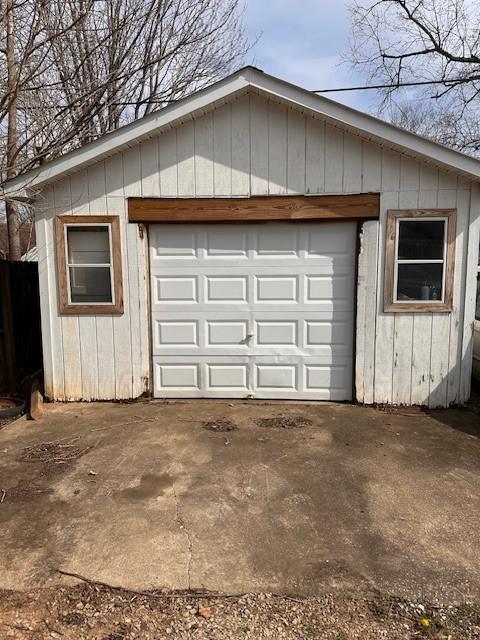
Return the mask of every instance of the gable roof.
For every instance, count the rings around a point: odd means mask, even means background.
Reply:
[[[237,96],[253,91],[291,104],[346,128],[361,136],[399,151],[475,179],[480,179],[480,161],[367,114],[269,75],[253,67],[245,67],[216,83],[168,106],[107,134],[97,140],[4,183],[4,193],[12,197],[26,197],[28,189],[35,189],[103,159],[174,126],[183,120],[228,101]]]

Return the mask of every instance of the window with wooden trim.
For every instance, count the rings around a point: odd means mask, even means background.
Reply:
[[[119,216],[66,216],[56,216],[56,243],[60,312],[64,314],[123,314],[123,300]]]
[[[456,229],[456,209],[444,209],[440,210],[389,210],[387,216],[384,294],[384,311],[415,311],[419,312],[434,311],[447,312],[451,310],[453,297],[453,281]]]

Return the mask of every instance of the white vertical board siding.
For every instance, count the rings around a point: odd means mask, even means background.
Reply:
[[[252,95],[250,98],[250,195],[269,195],[269,103],[258,95]],[[272,142],[276,136],[272,135]]]
[[[194,173],[195,175],[195,195],[198,197],[211,197],[214,192],[214,155],[213,157],[214,143],[213,114],[210,112],[203,116],[194,120],[194,137],[195,159]]]
[[[130,196],[159,197],[230,197],[268,195],[380,192],[380,219],[363,224],[358,269],[356,356],[356,397],[359,402],[444,406],[465,401],[470,393],[469,372],[471,355],[472,279],[466,263],[477,259],[479,195],[471,193],[471,185],[431,165],[386,148],[284,104],[253,93],[232,100],[94,165],[79,171],[45,189],[37,205],[37,224],[46,386],[49,396],[55,399],[119,399],[139,396],[146,388],[150,370],[148,292],[148,238],[137,225],[127,222],[126,198]],[[388,209],[454,207],[458,209],[453,312],[449,314],[383,313],[383,285],[386,218]],[[58,309],[54,243],[54,218],[57,213],[120,215],[121,223],[124,301],[123,316],[59,316]]]
[[[250,196],[251,155],[250,140],[250,96],[246,95],[232,103],[231,108],[231,116],[232,128],[231,132],[232,156],[232,175],[231,190],[232,196]]]
[[[325,192],[330,193],[343,193],[343,172],[344,150],[344,131],[329,124],[326,124],[325,131]]]
[[[462,343],[463,339],[462,330],[464,318],[464,302],[466,295],[465,283],[467,262],[468,238],[471,190],[469,184],[459,180],[456,195],[456,206],[458,213],[456,235],[456,242],[453,309],[450,319],[449,364],[449,373],[447,381],[447,405],[456,404],[462,400],[461,386],[462,366]]]
[[[83,389],[82,384],[82,370],[80,340],[80,326],[79,317],[63,315],[61,319],[62,330],[61,335],[63,350],[64,388],[64,400],[74,400],[82,396]],[[73,210],[71,188],[71,179],[68,178],[54,184],[54,205],[55,215],[64,214]]]
[[[190,121],[185,123],[177,129],[176,139],[177,143],[177,186],[178,196],[183,197],[195,197],[195,137],[194,122]]]
[[[322,194],[325,190],[325,123],[318,120],[312,117],[306,117],[306,157],[305,178],[306,182],[305,189],[305,194]]]
[[[472,363],[473,339],[476,298],[476,274],[475,267],[478,263],[478,251],[480,240],[480,188],[479,184],[474,184],[471,189],[470,214],[468,232],[465,239],[467,254],[466,264],[465,287],[466,293],[464,303],[464,315],[461,330],[463,334],[461,356],[460,399],[467,399],[470,395]]]
[[[163,197],[176,197],[178,194],[178,179],[177,156],[177,133],[176,129],[171,129],[163,134],[159,139],[159,173],[160,195]]]
[[[432,313],[418,313],[413,315],[412,363],[411,398],[411,404],[421,404],[426,403],[429,397],[430,383],[430,373],[432,330]],[[420,164],[420,187],[418,197],[418,208],[432,209],[437,207],[439,173],[436,168]]]
[[[453,310],[451,314],[441,313],[432,313],[432,333],[430,367],[430,387],[428,399],[428,405],[432,407],[447,406],[447,391],[450,378],[454,376],[455,363],[450,361],[451,321],[454,316],[460,292],[457,287],[454,291]],[[457,178],[440,172],[439,177],[439,186],[436,205],[440,208],[455,208],[457,201]],[[457,218],[457,232],[456,254],[462,255],[462,246],[459,240],[459,231],[463,227],[460,214]]]
[[[107,215],[120,215],[120,234],[121,242],[124,314],[112,316],[113,324],[113,335],[114,357],[113,362],[106,362],[105,366],[115,372],[114,389],[115,398],[132,397],[132,357],[131,334],[132,328],[130,320],[130,300],[131,296],[128,264],[129,256],[128,245],[126,241],[125,198],[125,190],[130,191],[130,180],[134,180],[135,185],[135,178],[132,174],[132,168],[128,166],[129,160],[136,161],[131,157],[124,157],[128,154],[117,154],[106,160],[105,164],[107,196]]]
[[[98,362],[96,326],[95,316],[91,315],[81,315],[78,317],[80,360],[80,371],[82,372],[81,387],[81,397],[85,400],[90,400],[98,398]],[[89,176],[86,169],[73,174],[70,180],[71,200],[71,210],[73,215],[90,215],[89,196]]]
[[[400,157],[397,153],[383,148],[381,158],[381,188],[379,228],[377,273],[377,293],[376,300],[370,302],[376,305],[377,311],[375,335],[371,339],[375,341],[374,382],[374,390],[373,399],[375,403],[383,403],[392,402],[393,396],[394,331],[394,314],[383,312],[383,275],[385,267],[384,263],[387,210],[399,208],[400,170]]]
[[[382,183],[382,148],[375,144],[364,141],[362,145],[362,175],[361,192],[380,192]]]
[[[268,189],[270,195],[284,195],[287,190],[287,166],[289,159],[287,152],[288,132],[288,112],[286,107],[275,103],[270,103],[268,113],[268,172],[269,182]]]
[[[383,150],[381,171],[382,183],[378,271],[377,318],[375,344],[374,401],[378,403],[417,404],[439,407],[464,402],[469,394],[461,391],[460,380],[465,366],[460,353],[463,341],[459,327],[462,323],[465,288],[464,284],[467,249],[465,242],[465,233],[468,227],[470,184],[457,181],[456,177],[391,151]],[[384,314],[383,309],[384,246],[386,211],[391,208],[458,208],[453,307],[452,313],[406,313]],[[369,402],[365,385],[364,401]],[[364,172],[366,166],[364,152]]]
[[[143,142],[140,145],[141,177],[141,195],[145,197],[159,197],[161,194],[160,190],[159,157],[159,142],[158,137],[154,137]]]
[[[62,321],[58,311],[58,293],[55,264],[55,249],[54,224],[55,216],[54,191],[53,186],[48,186],[43,190],[35,204],[36,230],[36,239],[38,255],[39,287],[40,300],[45,394],[48,399],[63,399],[65,395],[62,329]]]
[[[362,186],[362,141],[356,136],[344,134],[343,159],[343,185],[342,189],[344,193],[357,193],[361,192]]]
[[[373,402],[379,404],[392,402],[393,394],[394,332],[394,314],[383,312],[383,282],[386,224],[387,209],[397,209],[399,205],[399,191],[386,191],[381,193],[380,203],[381,207],[379,222],[377,275],[377,285],[376,298],[370,300],[370,304],[376,305],[376,323],[375,328],[371,328],[366,338],[367,342],[373,341],[375,346]],[[359,402],[364,400],[358,397]]]
[[[392,403],[397,404],[411,404],[413,341],[413,334],[414,314],[394,314],[394,326],[392,392]],[[419,180],[419,163],[410,158],[402,157],[400,163],[400,179],[399,208],[414,209],[418,207]]]
[[[45,190],[36,205],[39,257],[45,380],[47,395],[56,400],[126,399],[143,394],[149,373],[148,324],[144,259],[144,241],[139,237],[137,225],[127,225],[125,194],[141,195],[139,146],[125,153],[114,156],[99,164],[76,173]],[[58,306],[54,227],[55,214],[88,215],[119,215],[121,224],[122,252],[122,268],[125,312],[120,316],[96,315],[60,316]]]
[[[213,112],[213,155],[214,159],[213,174],[213,181],[215,196],[219,197],[226,196],[230,196],[232,192],[232,137],[233,133],[232,126],[232,105],[230,104],[223,109],[218,109]]]
[[[304,194],[306,189],[306,118],[295,111],[288,110],[287,133],[287,189],[289,194]]]
[[[376,304],[378,247],[379,227],[378,221],[365,221],[362,226],[360,242],[360,251],[358,259],[358,275],[356,341],[356,359],[355,376],[356,398],[367,404],[373,403],[374,397],[375,349],[376,321]]]
[[[97,342],[96,347],[97,351],[98,383],[97,399],[104,400],[115,398],[115,370],[113,317],[109,315],[97,315],[95,321]],[[106,165],[102,162],[88,169],[89,183],[89,209],[90,215],[104,215],[108,212],[107,203],[106,176]]]

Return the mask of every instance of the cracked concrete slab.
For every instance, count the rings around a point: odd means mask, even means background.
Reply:
[[[0,513],[3,544],[0,577],[0,587],[18,589],[64,581],[56,568],[132,589],[207,589],[223,591],[272,591],[311,595],[333,588],[376,588],[408,597],[448,597],[450,601],[480,594],[480,550],[476,542],[480,509],[480,445],[478,416],[463,410],[390,413],[347,405],[239,402],[156,402],[48,405],[45,419],[37,424],[21,419],[0,430],[0,489],[5,491]],[[269,428],[256,425],[259,418],[305,417],[303,428]],[[202,429],[202,421],[231,420],[238,428],[225,433]],[[42,460],[28,458],[24,449],[43,445]],[[74,458],[61,457],[62,447],[70,447]]]

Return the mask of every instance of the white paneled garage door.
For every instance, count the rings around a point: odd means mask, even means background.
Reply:
[[[348,222],[334,223],[206,225],[151,225],[149,230],[151,267],[154,392],[155,397],[236,397],[348,400],[352,397],[356,224]]]

